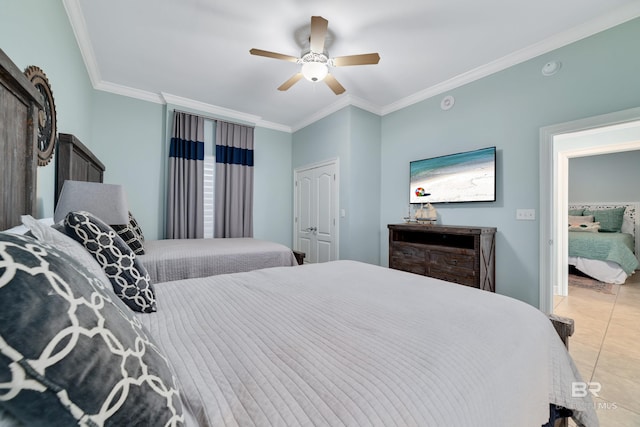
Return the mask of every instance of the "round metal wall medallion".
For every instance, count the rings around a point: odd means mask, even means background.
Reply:
[[[37,142],[38,166],[45,166],[51,161],[55,146],[57,135],[57,125],[55,104],[51,88],[45,73],[38,67],[34,66],[30,66],[25,69],[24,74],[42,95],[44,100],[44,108],[38,111],[38,133]]]

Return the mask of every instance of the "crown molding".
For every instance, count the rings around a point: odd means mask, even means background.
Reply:
[[[188,108],[255,124],[257,126],[290,133],[297,131],[347,106],[355,106],[380,116],[386,115],[467,84],[585,38],[633,19],[640,17],[640,2],[624,6],[590,21],[496,60],[468,71],[385,106],[380,106],[349,94],[344,95],[336,102],[291,126],[265,121],[261,117],[164,93],[158,94],[103,81],[100,75],[98,64],[91,44],[79,0],[62,0],[94,89],[113,93],[156,103],[170,103]]]
[[[79,0],[63,0],[63,4],[68,17],[73,32],[77,42],[91,82],[94,88],[101,82],[101,78],[97,62],[90,40],[86,24]]]
[[[381,108],[382,116],[462,86],[508,68],[583,39],[636,18],[640,16],[640,3],[634,3],[617,9],[609,13],[560,33],[491,62],[466,72],[416,93],[385,106]]]
[[[102,81],[95,85],[94,84],[94,89],[115,94],[150,102],[158,104],[165,104],[161,96],[155,93],[113,83]]]
[[[222,107],[217,106],[183,97],[162,92],[161,96],[164,104],[170,104],[199,111],[223,119],[231,119],[252,124],[261,127],[291,133],[291,128],[287,126],[263,120],[260,116],[253,115]]]

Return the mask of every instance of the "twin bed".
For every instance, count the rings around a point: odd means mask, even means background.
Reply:
[[[0,232],[0,425],[124,425],[251,426],[285,425],[432,426],[552,426],[558,407],[570,409],[578,425],[598,426],[591,396],[574,393],[574,383],[583,381],[547,316],[528,304],[507,297],[430,278],[353,261],[253,269],[246,272],[164,281],[191,273],[191,266],[153,267],[159,272],[153,285],[157,312],[135,313],[118,298],[109,284],[88,268],[89,264],[55,243]],[[150,253],[142,264],[162,266],[166,261]],[[15,219],[1,225],[5,228],[15,225]]]

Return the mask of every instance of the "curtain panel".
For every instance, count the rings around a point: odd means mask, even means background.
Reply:
[[[226,122],[218,121],[216,128],[215,208],[214,221],[214,237],[253,237],[253,172],[254,128]]]
[[[204,237],[204,194],[203,190],[204,174],[204,118],[186,113],[174,111],[173,129],[169,152],[168,197],[166,232],[166,237],[170,239],[199,238]]]

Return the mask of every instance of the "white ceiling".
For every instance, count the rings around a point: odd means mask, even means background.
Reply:
[[[639,0],[544,0],[530,1],[500,0],[236,0],[63,0],[93,84],[95,88],[160,103],[171,103],[287,131],[294,131],[334,111],[351,104],[382,115],[446,91],[639,16]],[[329,34],[325,45],[331,57],[376,52],[381,56],[380,64],[334,68],[330,71],[347,90],[337,97],[324,83],[312,83],[303,79],[286,92],[277,91],[277,87],[298,71],[300,66],[294,63],[250,55],[249,50],[254,47],[299,57],[308,34],[311,15],[321,15],[329,21]]]

